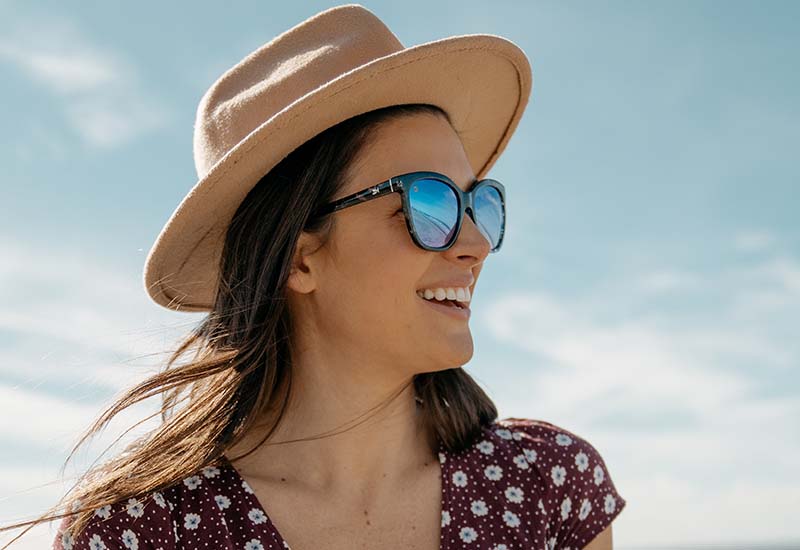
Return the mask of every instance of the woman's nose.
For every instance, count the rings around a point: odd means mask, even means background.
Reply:
[[[467,251],[478,258],[481,259],[485,258],[491,250],[491,244],[484,234],[480,231],[474,220],[474,213],[471,207],[468,207],[465,212],[459,234],[452,248],[459,248],[458,254],[463,254]]]

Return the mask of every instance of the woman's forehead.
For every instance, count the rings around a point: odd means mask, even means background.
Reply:
[[[476,179],[458,135],[444,118],[427,115],[390,121],[383,125],[371,136],[359,155],[351,171],[352,176],[347,184],[347,192],[354,192],[401,174],[417,171],[432,171],[441,173],[452,179],[461,189],[468,189]]]

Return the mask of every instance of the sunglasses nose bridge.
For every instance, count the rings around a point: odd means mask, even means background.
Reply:
[[[465,214],[468,213],[473,222],[477,224],[477,222],[475,218],[475,215],[472,204],[465,206]]]
[[[464,202],[464,210],[466,214],[468,212],[473,222],[477,223],[476,222],[474,210],[474,193],[472,190],[466,192],[462,194],[462,199]]]

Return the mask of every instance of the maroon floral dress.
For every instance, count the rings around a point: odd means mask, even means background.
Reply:
[[[544,550],[580,550],[610,524],[627,504],[617,491],[600,454],[588,441],[558,426],[541,420],[506,418],[484,427],[482,436],[460,453],[439,452],[442,484],[440,550],[472,549],[489,550],[531,549]],[[69,519],[62,520],[52,550],[209,550],[226,549],[249,550],[283,550],[291,548],[272,523],[251,488],[224,455],[216,465],[209,466],[162,491],[98,509],[84,532],[75,541],[63,530]]]

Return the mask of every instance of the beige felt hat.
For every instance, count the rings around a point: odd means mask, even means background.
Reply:
[[[336,124],[357,115],[386,106],[411,103],[430,103],[448,112],[476,176],[483,179],[507,145],[527,105],[532,87],[532,71],[525,53],[513,42],[492,34],[474,34],[449,37],[406,48],[375,13],[355,3],[325,9],[279,35],[244,58],[215,81],[199,101],[194,129],[193,150],[198,180],[178,206],[161,231],[146,258],[143,277],[145,290],[156,303],[174,311],[209,311],[214,301],[220,257],[227,227],[241,201],[264,175],[301,144]]]

